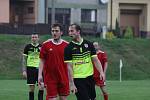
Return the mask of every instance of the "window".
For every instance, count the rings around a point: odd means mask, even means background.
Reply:
[[[34,11],[33,7],[28,7],[28,12],[27,10],[28,14],[33,14],[34,12]]]
[[[96,23],[97,20],[96,19],[97,14],[96,9],[82,9],[81,12],[81,22],[89,22]]]

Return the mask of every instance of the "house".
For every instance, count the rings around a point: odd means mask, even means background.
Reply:
[[[130,26],[133,30],[135,38],[136,37],[140,37],[145,36],[150,37],[150,0],[1,0],[0,3],[0,23],[9,23],[15,25],[41,25],[36,29],[38,29],[43,25],[49,25],[52,23],[56,22],[61,23],[64,27],[66,31],[67,29],[69,24],[74,23],[80,24],[82,28],[84,33],[89,34],[95,34],[96,32],[100,32],[103,26],[107,26],[107,30],[108,29],[112,30],[115,29],[116,20],[118,20],[119,25],[121,29],[121,34],[125,30],[127,26]],[[108,1],[108,3],[104,3],[101,1]]]

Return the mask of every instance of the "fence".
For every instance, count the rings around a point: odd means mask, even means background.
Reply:
[[[25,35],[32,34],[34,32],[38,32],[40,34],[49,34],[50,32],[50,26],[52,25],[48,24],[25,24],[21,25],[17,24],[19,25],[15,24],[0,24],[0,34],[16,34]],[[81,26],[83,34],[86,35],[96,35],[97,29],[94,27]],[[65,36],[68,32],[68,28],[69,26],[67,25],[63,25],[63,32]]]
[[[21,25],[17,24],[19,25],[11,24],[1,24],[0,27],[0,34],[24,34],[25,35],[30,34],[34,32],[37,32],[41,34],[45,34],[49,33],[50,27],[50,25],[46,24],[34,24],[36,25],[32,24],[27,24]]]

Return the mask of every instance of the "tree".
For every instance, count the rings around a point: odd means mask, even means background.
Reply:
[[[121,38],[120,30],[119,23],[116,17],[115,29],[115,35],[119,38]]]

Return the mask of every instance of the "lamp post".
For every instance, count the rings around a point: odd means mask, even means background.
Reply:
[[[113,0],[110,0],[110,30],[112,30],[112,13],[113,9],[112,11],[113,5],[112,7]]]

